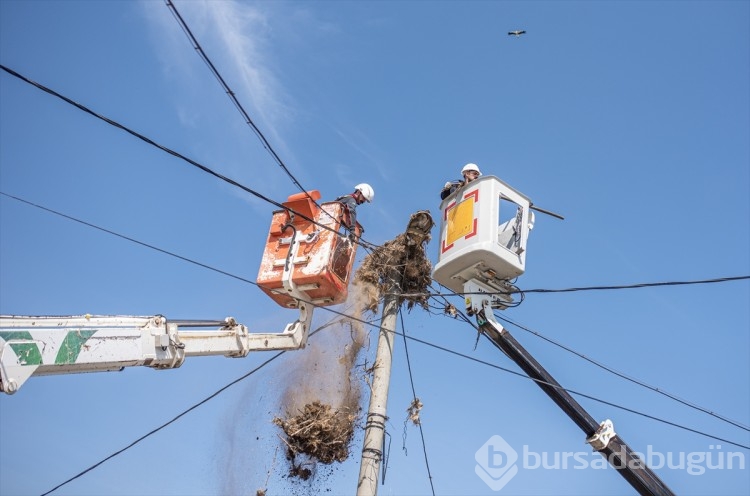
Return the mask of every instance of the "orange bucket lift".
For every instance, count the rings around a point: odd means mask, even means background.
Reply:
[[[338,304],[347,300],[348,285],[355,257],[357,245],[347,238],[345,211],[344,205],[337,201],[315,204],[321,197],[318,190],[292,195],[282,204],[286,209],[274,211],[257,279],[258,286],[280,306],[287,308],[298,308],[302,311],[306,305],[323,306]],[[358,237],[361,233],[361,226],[357,223],[355,233]]]

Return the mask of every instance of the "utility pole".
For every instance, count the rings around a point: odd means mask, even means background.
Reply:
[[[380,328],[372,381],[371,394],[365,428],[365,432],[357,491],[357,496],[376,496],[378,487],[380,466],[383,458],[387,399],[389,387],[393,353],[394,332],[400,303],[398,294],[400,285],[401,275],[397,271],[392,270],[390,284],[383,305],[383,317]]]
[[[370,400],[366,422],[357,492],[357,496],[376,496],[379,482],[379,474],[383,456],[387,401],[394,347],[394,334],[399,307],[404,300],[402,295],[403,289],[411,284],[419,284],[419,279],[415,280],[414,276],[404,274],[407,264],[418,263],[421,258],[425,260],[424,244],[430,240],[430,231],[434,225],[430,212],[425,210],[413,213],[404,233],[380,248],[386,248],[389,244],[392,253],[380,260],[380,280],[384,296],[381,326],[379,332],[378,344],[375,358]],[[369,256],[377,255],[378,249]]]

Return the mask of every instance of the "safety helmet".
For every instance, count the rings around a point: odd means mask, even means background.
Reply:
[[[479,168],[476,164],[472,163],[468,163],[462,168],[461,172],[462,174],[468,171],[473,171],[477,172],[480,177],[482,174]]]
[[[373,199],[375,194],[373,188],[369,184],[365,183],[361,183],[355,186],[355,191],[360,191],[367,202],[371,202]]]

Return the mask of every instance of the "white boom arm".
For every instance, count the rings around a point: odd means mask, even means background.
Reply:
[[[224,321],[169,321],[163,316],[142,317],[120,316],[75,316],[63,317],[41,316],[0,316],[0,390],[9,394],[15,393],[30,376],[118,370],[131,366],[146,366],[158,369],[177,368],[190,356],[223,355],[229,357],[244,357],[251,351],[299,349],[305,347],[313,311],[303,302],[299,302],[300,319],[286,326],[282,333],[250,333],[246,327],[229,318]],[[219,328],[212,330],[195,330],[209,327]]]

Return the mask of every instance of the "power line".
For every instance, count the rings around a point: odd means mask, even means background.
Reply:
[[[631,289],[651,287],[672,286],[690,285],[729,282],[750,279],[750,275],[744,275],[697,280],[683,281],[675,281],[644,283],[640,283],[625,285],[594,286],[559,289],[518,289],[506,291],[486,292],[465,292],[459,293],[450,291],[446,292],[418,293],[399,293],[399,296],[408,297],[428,296],[426,297],[442,296],[487,295],[503,295],[533,293],[559,293],[585,291],[614,290]]]
[[[525,374],[485,361],[470,356],[408,335],[407,338],[420,343],[463,358],[527,379],[579,396],[619,409],[663,423],[716,440],[728,443],[746,449],[750,449],[750,445],[745,445],[722,438],[691,428],[630,408],[583,393],[538,379],[532,378]]]
[[[403,317],[403,312],[399,308],[399,314],[404,341],[405,354],[413,398],[413,404],[419,402],[416,394],[408,349],[406,335],[406,330]],[[423,429],[421,421],[417,422],[422,443],[423,453],[429,481],[431,487],[432,495],[435,496],[435,491],[433,483],[433,478],[430,469]]]
[[[246,124],[248,124],[261,142],[263,146],[292,181],[315,205],[319,206],[309,193],[299,182],[286,166],[259,128],[253,121],[243,107],[236,96],[236,94],[229,86],[209,58],[181,15],[171,0],[165,0],[167,6],[196,51],[222,87],[244,119]],[[331,217],[331,213],[325,212]]]
[[[197,403],[177,415],[170,420],[159,426],[142,436],[123,448],[109,455],[93,465],[42,494],[41,496],[45,496],[90,472],[104,463],[128,450],[147,438],[165,428],[190,412],[214,398],[231,387],[249,377],[285,353],[292,350],[285,350],[278,353],[261,364],[249,372],[232,381]],[[308,337],[312,337],[320,331],[336,322],[335,318],[311,332]]]
[[[656,392],[685,405],[714,417],[747,431],[750,431],[750,427],[739,422],[683,399],[662,389],[629,376],[582,354],[554,340],[513,321],[495,312],[497,318],[513,325],[582,358],[587,361],[615,375],[648,389]],[[739,278],[719,278],[717,279],[698,281],[692,281],[697,284],[709,282],[723,282],[729,280],[735,280]],[[464,321],[473,325],[469,318],[460,311],[455,311],[461,316]],[[445,297],[446,293],[435,293],[441,295],[446,303],[455,309],[448,301]],[[475,325],[474,327],[480,334],[481,332]],[[653,284],[666,285],[662,283],[649,283]],[[684,282],[680,284],[688,284]]]
[[[255,286],[260,287],[257,282],[225,271],[191,259],[189,258],[141,241],[68,215],[10,194],[0,191],[0,195],[7,197],[78,223],[148,248],[198,266]],[[314,302],[298,298],[302,302],[338,315],[370,326],[377,327],[377,324],[340,312]]]
[[[548,383],[542,380],[533,378],[521,373],[517,372],[456,352],[444,350],[480,363],[532,380],[540,384],[542,384],[573,394],[582,396],[593,400],[602,403],[661,422],[695,433],[732,444],[740,447],[750,449],[750,446],[747,446],[723,439],[719,439],[712,435],[656,417],[619,405],[609,402],[553,384]],[[461,317],[462,320],[472,326],[477,332],[477,340],[484,334],[469,317],[449,303],[446,297],[441,295],[446,304],[451,306],[455,311],[455,315]],[[438,348],[442,348],[438,346],[425,342],[423,343]],[[408,337],[417,341],[421,341],[416,338]],[[745,428],[741,424],[737,427]],[[500,350],[505,354],[504,350]]]
[[[541,289],[519,290],[525,293],[553,293],[570,292],[600,290],[611,290],[630,289],[665,286],[676,286],[685,285],[704,284],[743,280],[750,279],[750,274],[743,276],[735,276],[709,279],[686,281],[655,282],[653,283],[640,283],[628,285],[600,286],[581,287],[562,289]]]
[[[541,293],[564,292],[595,290],[624,289],[658,286],[672,286],[688,284],[698,284],[731,281],[745,279],[750,279],[750,276],[742,276],[740,277],[733,277],[717,279],[697,281],[676,282],[651,283],[623,286],[606,286],[560,289],[555,290],[547,289],[520,290],[512,292],[522,293],[537,292]],[[195,40],[196,49],[200,51],[207,64],[214,71],[217,78],[225,87],[230,97],[241,112],[245,117],[247,122],[253,129],[263,143],[265,148],[268,150],[293,181],[303,192],[309,196],[307,192],[286,167],[260,131],[252,121],[241,106],[232,92],[215,69],[213,65],[200,48]],[[97,114],[91,113],[107,122],[126,131],[163,150],[196,166],[213,175],[245,190],[268,202],[280,207],[285,208],[269,199],[244,187],[238,183],[233,182],[232,180],[214,172],[187,158],[149,140],[140,135],[135,134],[125,127],[121,126],[114,122],[102,117]],[[249,373],[226,386],[215,393],[176,417],[167,423],[141,438],[137,440],[129,446],[111,456],[94,466],[81,473],[79,476],[94,468],[108,459],[120,453],[133,446],[150,435],[165,427],[178,419],[190,411],[216,396],[224,390],[247,377],[267,364],[285,352],[281,352],[258,367]],[[90,226],[121,237],[142,245],[173,256],[181,259],[237,279],[255,284],[251,281],[245,279],[186,258],[166,251],[158,248],[118,234],[108,230],[74,219],[63,214],[59,214],[70,219]],[[596,362],[589,359],[582,355],[580,356],[613,373],[620,374]],[[404,341],[406,343],[407,338],[403,324],[403,316],[401,316]],[[326,227],[318,224],[315,221],[300,214],[300,216],[322,227]],[[88,110],[83,107],[78,105],[73,102],[61,97],[70,103],[75,105],[83,110]],[[669,394],[659,390],[657,387],[653,389],[672,398]],[[13,196],[0,192],[2,194],[21,201],[25,201]],[[46,493],[48,494],[70,481],[66,482]],[[9,70],[4,66],[1,67],[15,76],[17,74]],[[673,398],[689,406],[693,406],[675,397]],[[698,408],[712,415],[717,416],[715,413]],[[310,334],[311,337],[321,329],[317,329]],[[170,1],[166,0],[168,6],[174,7]],[[582,393],[577,393],[569,391],[574,394],[579,394],[583,396],[588,397]],[[187,26],[184,26],[184,30],[189,33]],[[427,454],[425,449],[425,460],[427,463]],[[624,409],[636,413],[635,411],[622,407]],[[409,364],[410,380],[411,378],[411,369]],[[716,439],[735,444],[728,441],[717,438]],[[432,477],[430,474],[430,483],[432,486]],[[412,389],[414,393],[413,378],[412,380]],[[424,437],[422,433],[423,446],[424,446]],[[179,15],[175,8],[175,15]],[[602,401],[595,398],[590,398],[598,401]],[[748,429],[741,425],[735,424],[746,429]],[[676,424],[666,423],[680,427]],[[553,343],[568,349],[563,346],[553,342]],[[37,206],[29,202],[25,202],[32,205]],[[575,351],[567,350],[577,354]],[[659,419],[645,415],[650,418]],[[420,423],[420,434],[422,430]],[[427,467],[429,474],[429,463]],[[43,207],[38,207],[47,210],[49,210]],[[407,352],[407,362],[408,360],[408,350]],[[629,380],[633,380],[624,376]],[[640,383],[634,380],[633,382]],[[192,39],[192,32],[190,36]],[[741,445],[737,446],[746,447]],[[544,339],[548,339],[541,336]],[[726,420],[721,417],[717,417]],[[603,402],[609,404],[611,403]]]
[[[620,409],[691,432],[740,447],[750,449],[750,447],[663,419],[582,393],[530,377],[524,374],[446,348],[396,331],[388,331],[420,343],[493,368],[565,391],[571,394],[580,396]],[[259,286],[256,282],[237,276],[190,259],[133,239],[117,233],[38,205],[5,193],[0,192],[3,195],[42,209],[55,214],[127,240],[194,264],[254,285]],[[374,326],[374,324],[360,318],[346,314],[328,307],[321,307],[311,302],[303,300],[307,303],[351,320],[359,322],[369,326]],[[479,335],[483,334],[470,319],[461,312],[456,312],[468,323],[476,329]]]
[[[302,192],[308,193],[289,170],[263,134],[247,113],[237,98],[235,92],[230,88],[207,55],[180,14],[171,0],[165,0],[166,4],[198,54],[208,67],[219,83],[223,88],[237,109],[244,118],[245,122],[249,125],[261,142],[263,146],[292,180],[294,184],[298,186]]]
[[[502,316],[495,313],[497,318],[513,325],[573,354],[617,376],[670,398],[691,408],[695,409],[733,425],[747,431],[750,431],[750,427],[709,410],[705,408],[678,397],[660,388],[648,384],[644,382],[629,376],[578,352],[552,339]]]
[[[21,198],[1,191],[0,194],[7,197],[78,223],[134,243],[195,265],[218,273],[255,286],[260,288],[260,285],[255,281],[247,279],[178,254],[138,240],[133,238],[79,219]],[[302,299],[298,299],[303,302],[317,308],[322,308],[328,311],[360,322],[366,324],[370,324],[370,322],[350,316],[313,302]]]
[[[293,210],[240,183],[217,172],[204,165],[152,140],[145,136],[115,121],[97,113],[83,105],[41,84],[29,79],[4,65],[0,64],[0,68],[19,79],[38,88],[43,91],[62,100],[91,115],[163,151],[190,164],[191,165],[248,193],[279,208],[287,210],[319,227],[338,234],[337,231],[326,225],[322,224],[311,218],[299,212]],[[376,247],[360,238],[356,242],[361,245],[365,246]]]
[[[10,194],[0,191],[0,195],[2,195],[67,219],[126,240],[159,252],[207,269],[233,278],[248,283],[258,286],[256,282],[230,273],[222,270],[202,263],[172,252],[163,249],[116,232],[79,219]]]

